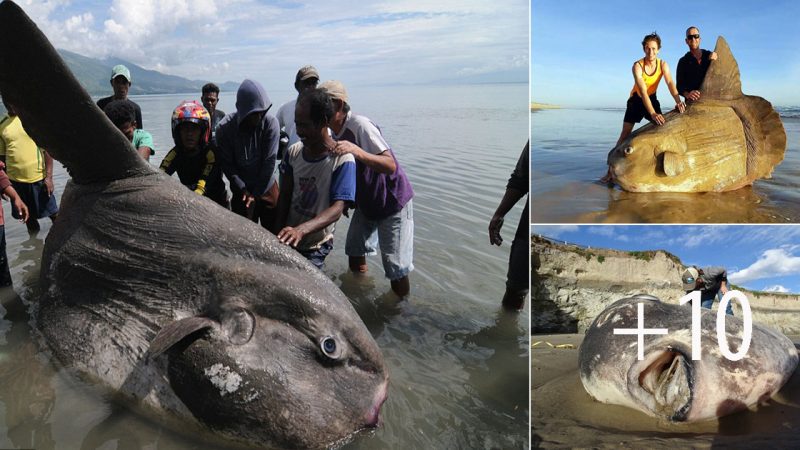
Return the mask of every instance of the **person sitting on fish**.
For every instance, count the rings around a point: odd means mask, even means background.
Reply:
[[[701,291],[701,307],[711,310],[715,296],[720,296],[719,301],[729,290],[727,283],[727,273],[725,267],[707,267],[702,269],[695,266],[692,266],[685,269],[682,276],[683,289],[688,293],[697,290]],[[728,302],[726,313],[728,315],[733,315],[732,306],[732,302]]]
[[[208,111],[196,101],[184,101],[174,110],[171,121],[172,134],[175,145],[165,156],[160,165],[160,169],[170,175],[177,172],[181,183],[198,194],[209,198],[227,209],[229,205],[226,187],[223,181],[221,168],[216,160],[215,149],[211,141],[212,129],[212,119]]]
[[[645,36],[642,42],[645,57],[633,63],[632,69],[634,81],[634,85],[629,97],[623,123],[622,131],[615,147],[624,141],[632,132],[634,125],[644,118],[657,125],[662,125],[666,122],[661,111],[660,104],[656,96],[658,86],[661,78],[665,78],[669,91],[676,103],[676,109],[683,114],[686,105],[681,100],[677,89],[673,81],[667,62],[656,57],[661,47],[661,40],[659,35],[655,32]],[[607,173],[600,181],[606,183],[613,179],[610,167]]]
[[[678,61],[676,77],[678,91],[685,99],[689,103],[697,101],[701,98],[700,88],[710,65],[711,61],[717,60],[717,53],[700,48],[700,33],[698,27],[692,26],[686,30],[686,43],[690,50]]]

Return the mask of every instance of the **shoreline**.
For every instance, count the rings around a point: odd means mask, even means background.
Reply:
[[[546,109],[561,109],[561,106],[557,105],[549,104],[534,102],[530,102],[530,111],[534,112],[535,111]]]

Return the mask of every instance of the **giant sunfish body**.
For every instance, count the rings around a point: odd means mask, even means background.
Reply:
[[[220,438],[260,447],[323,448],[340,443],[359,430],[379,424],[379,411],[387,395],[388,372],[379,348],[346,297],[328,277],[259,226],[218,206],[147,164],[84,91],[43,34],[15,3],[0,3],[0,90],[5,99],[15,106],[28,133],[66,167],[72,177],[62,197],[62,208],[46,240],[41,265],[41,296],[33,312],[35,326],[56,362],[88,382],[105,388],[120,399],[184,430],[208,430]]]
[[[688,106],[684,114],[672,112],[665,115],[666,123],[660,126],[646,124],[609,152],[608,160],[615,182],[623,189],[630,192],[719,192],[735,190],[751,184],[757,179],[770,177],[773,170],[783,159],[786,146],[786,134],[778,114],[769,102],[760,97],[742,94],[738,65],[723,37],[719,37],[716,45],[717,61],[712,61],[701,88],[701,100]]]
[[[589,395],[600,402],[625,406],[639,410],[651,416],[672,421],[698,421],[723,416],[746,408],[769,398],[783,386],[798,365],[798,352],[792,341],[777,331],[753,323],[750,348],[740,361],[731,361],[721,353],[717,339],[716,312],[701,309],[701,360],[692,360],[691,323],[691,306],[662,303],[650,295],[640,295],[617,301],[600,313],[587,331],[579,353],[580,379]],[[637,335],[614,334],[614,328],[625,329],[637,328],[637,303],[643,303],[644,329],[667,328],[667,335],[645,335],[643,359],[638,361]],[[742,342],[743,321],[727,315],[725,331],[731,353],[737,353]]]

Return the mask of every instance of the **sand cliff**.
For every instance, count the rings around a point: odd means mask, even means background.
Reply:
[[[587,248],[561,243],[557,243],[533,235],[531,239],[532,264],[531,299],[531,319],[532,333],[583,333],[599,313],[616,300],[640,293],[653,295],[666,302],[677,303],[685,293],[681,287],[680,277],[684,264],[675,256],[661,250],[642,252],[627,252],[614,250]],[[787,334],[800,334],[800,296],[792,295],[755,292],[736,287],[747,296],[755,322],[776,328]],[[741,307],[734,302],[734,315],[741,317]]]

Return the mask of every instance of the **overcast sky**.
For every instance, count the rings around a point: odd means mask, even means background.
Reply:
[[[686,27],[697,26],[700,30],[702,48],[713,49],[718,35],[725,37],[740,68],[743,92],[761,96],[778,106],[800,106],[800,54],[797,49],[800,44],[800,28],[796,25],[800,13],[800,2],[789,0],[754,1],[746,0],[684,0],[645,3],[629,0],[573,0],[569,1],[533,0],[531,9],[532,23],[531,93],[534,101],[577,107],[624,107],[633,84],[632,63],[643,57],[641,42],[645,35],[657,30],[662,39],[662,48],[658,56],[666,60],[675,76],[678,61],[688,50],[684,40]],[[664,109],[672,109],[674,104],[663,80],[657,93]]]
[[[709,266],[724,266],[728,271],[728,277],[733,283],[752,290],[800,293],[800,226],[792,225],[746,226],[741,225],[687,226],[656,225],[638,226],[611,226],[607,225],[587,226],[568,225],[564,226],[535,226],[531,228],[534,233],[578,244],[599,248],[609,248],[627,251],[666,250],[680,258],[686,265]]]
[[[478,1],[474,0],[297,1],[213,0],[118,0],[111,1],[39,0],[18,0],[18,4],[27,12],[57,47],[95,58],[116,56],[147,68],[192,79],[209,79],[221,82],[255,78],[268,87],[280,83],[291,87],[297,68],[311,63],[319,69],[322,79],[340,79],[348,85],[438,82],[444,80],[473,80],[476,75],[483,81],[527,81],[529,64],[529,0]]]

